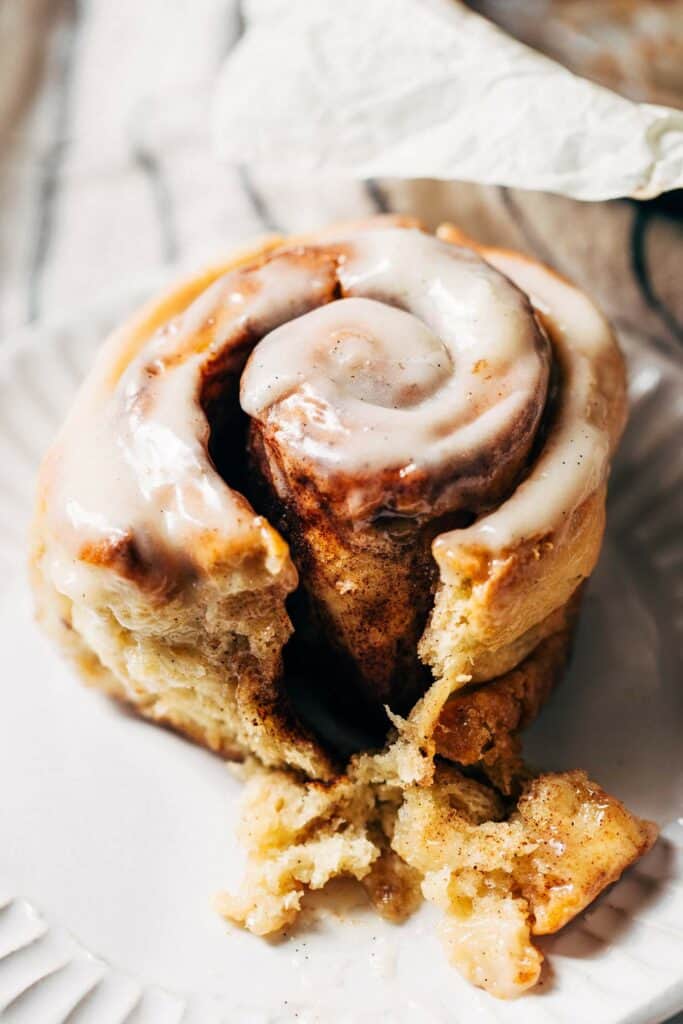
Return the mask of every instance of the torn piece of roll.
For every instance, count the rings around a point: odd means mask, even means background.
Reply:
[[[313,777],[330,777],[339,761],[292,704],[288,674],[303,678],[303,689],[326,691],[356,723],[382,716],[382,705],[408,716],[416,742],[427,754],[461,749],[462,704],[484,683],[521,671],[529,708],[538,709],[562,658],[548,658],[544,640],[570,634],[569,603],[597,560],[604,524],[605,485],[610,457],[624,422],[624,376],[621,358],[609,326],[587,298],[546,268],[517,254],[477,248],[447,225],[434,237],[406,218],[381,218],[294,240],[275,239],[171,290],[123,326],[106,343],[41,471],[33,540],[33,576],[40,616],[93,684],[230,757],[253,751],[267,764],[294,767]],[[479,726],[501,732],[501,751],[514,716],[478,701]],[[463,686],[459,712],[443,705]]]

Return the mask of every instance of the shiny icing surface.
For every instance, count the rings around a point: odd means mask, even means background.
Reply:
[[[609,456],[609,387],[600,374],[601,361],[617,358],[610,330],[587,299],[542,268],[511,255],[491,255],[488,261],[415,230],[376,228],[319,244],[282,249],[221,276],[145,341],[118,376],[113,369],[122,358],[115,340],[104,350],[43,469],[42,488],[47,533],[60,541],[50,553],[52,580],[63,593],[74,595],[87,584],[77,570],[77,559],[130,573],[131,552],[117,562],[119,548],[134,539],[134,562],[155,567],[160,588],[172,577],[204,569],[253,545],[259,548],[270,573],[284,573],[294,587],[296,575],[282,539],[216,472],[207,451],[210,429],[202,403],[208,382],[234,401],[242,374],[242,405],[252,416],[278,409],[278,426],[323,475],[339,470],[367,478],[388,467],[405,478],[417,469],[453,475],[448,500],[457,506],[465,466],[474,478],[483,453],[496,452],[486,463],[486,485],[529,450],[545,400],[548,369],[546,343],[522,293],[527,291],[549,328],[564,377],[558,418],[529,476],[497,510],[481,516],[470,528],[441,535],[433,552],[445,570],[449,548],[467,543],[502,549],[529,533],[546,530],[604,480]]]
[[[549,364],[549,346],[523,293],[473,252],[444,243],[417,230],[377,230],[355,238],[336,270],[344,297],[279,327],[256,345],[241,380],[241,405],[248,415],[264,424],[271,445],[310,479],[351,518],[383,511],[431,514],[465,508],[473,512],[492,505],[511,486],[529,454],[546,399]]]
[[[553,533],[558,538],[571,514],[605,482],[611,453],[623,428],[625,413],[623,362],[609,325],[594,305],[581,292],[544,267],[509,251],[487,250],[486,259],[526,292],[548,328],[562,376],[553,424],[527,478],[504,503],[466,529],[444,533],[435,542],[433,552],[443,572],[447,572],[454,553],[469,547],[483,548],[495,557],[520,541]]]

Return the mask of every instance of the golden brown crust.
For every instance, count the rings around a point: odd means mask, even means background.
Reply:
[[[222,894],[217,907],[224,916],[258,934],[269,934],[293,922],[301,908],[303,894],[339,876],[355,877],[370,893],[379,911],[403,917],[419,904],[418,879],[424,897],[445,912],[441,929],[449,957],[468,979],[500,998],[514,997],[537,982],[544,956],[531,937],[558,930],[654,843],[657,828],[633,815],[580,771],[542,775],[527,781],[517,805],[507,812],[494,789],[466,777],[452,765],[440,764],[431,787],[403,787],[368,781],[365,762],[353,761],[347,774],[326,787],[294,778],[291,774],[256,771],[250,780],[242,821],[242,837],[249,855],[246,878],[238,895]]]
[[[448,683],[421,710],[421,730],[428,737],[449,690],[500,676],[514,667],[543,640],[545,626],[593,570],[599,556],[605,524],[605,482],[599,479],[578,504],[567,506],[541,530],[530,529],[501,550],[483,544],[471,531],[451,531],[436,537],[432,549],[441,574],[433,610],[420,644],[420,656],[430,667],[435,678]],[[569,294],[604,339],[589,368],[597,396],[587,414],[608,435],[610,451],[615,449],[624,426],[626,411],[624,360],[606,322],[584,296],[548,267],[541,270],[564,295]],[[477,244],[452,225],[444,224],[436,232],[443,240],[474,249],[504,271],[518,264],[535,272],[540,264],[519,254]],[[542,316],[556,355],[568,348],[562,332],[572,327]],[[567,389],[561,378],[558,404],[564,403]],[[548,435],[552,438],[554,426],[551,422]],[[542,456],[549,439],[537,456]],[[539,487],[539,503],[544,498]]]
[[[95,542],[84,542],[79,551],[79,558],[83,563],[110,571],[133,584],[149,595],[150,600],[162,602],[171,600],[197,579],[197,572],[192,562],[177,556],[171,559],[168,552],[162,549],[150,550],[149,542],[144,553],[131,532],[123,537]]]
[[[47,568],[46,553],[62,542],[48,521],[55,480],[59,480],[62,454],[58,446],[47,458],[41,472],[34,530],[34,576],[41,606],[53,604],[68,627],[54,627],[60,643],[76,653],[81,669],[108,692],[120,691],[148,717],[166,721],[214,749],[233,750],[257,742],[256,733],[266,736],[262,757],[280,764],[293,754],[303,770],[326,777],[333,771],[328,757],[296,721],[276,687],[283,646],[292,628],[283,602],[297,580],[285,540],[236,493],[234,502],[253,519],[253,528],[233,538],[219,537],[211,529],[196,535],[186,563],[167,565],[162,557],[143,552],[134,533],[103,543],[83,538],[78,558],[100,591],[97,603],[78,607],[57,590]],[[577,586],[591,572],[598,555],[604,523],[604,489],[602,485],[542,536],[524,538],[497,557],[481,547],[452,544],[453,531],[435,539],[435,557],[402,558],[400,544],[386,552],[386,571],[365,565],[366,553],[353,550],[352,538],[339,536],[328,521],[313,524],[302,559],[308,559],[309,586],[326,592],[336,610],[333,625],[352,634],[353,646],[373,676],[387,649],[401,639],[413,649],[429,612],[434,576],[438,576],[433,610],[418,649],[425,673],[413,653],[398,662],[406,687],[398,702],[402,713],[432,678],[441,688],[425,718],[424,736],[428,737],[451,690],[497,678],[495,694],[468,696],[469,705],[454,703],[445,715],[476,716],[467,744],[459,725],[457,746],[463,757],[474,758],[490,716],[501,746],[525,701],[549,688],[556,671],[538,648]],[[176,286],[144,308],[107,341],[84,391],[82,411],[107,401],[121,375],[155,330],[177,317],[228,270],[261,266],[285,240],[273,237],[255,248]],[[345,607],[345,593],[358,584],[365,586],[375,633],[362,629]],[[232,638],[226,646],[213,619],[205,623],[195,595],[219,577],[226,592],[211,594],[211,616],[231,614],[222,627]],[[299,258],[329,261],[334,244],[323,234],[288,241],[288,246],[304,245]],[[233,368],[218,361],[204,369],[204,398],[209,404]],[[610,401],[613,442],[623,419],[619,355],[614,351],[614,385]],[[533,673],[522,697],[499,681],[526,657],[525,670]],[[155,694],[157,673],[172,681],[177,663],[181,665],[172,709]],[[151,657],[136,660],[131,653],[136,628]],[[439,233],[450,241],[477,247],[448,226]],[[197,672],[195,662],[206,656],[211,663],[210,683]],[[386,700],[396,680],[380,680],[379,697]],[[202,326],[198,323],[192,350],[202,347]],[[219,724],[225,701],[232,707],[223,729]],[[419,227],[413,219],[394,218],[390,223]],[[243,732],[236,736],[235,707]],[[538,649],[545,669],[530,655]],[[183,628],[192,641],[181,644]],[[185,628],[181,617],[196,616]],[[237,594],[245,594],[243,612]],[[438,743],[446,743],[441,725]]]
[[[384,918],[394,923],[401,923],[414,913],[422,902],[422,895],[420,886],[421,878],[419,873],[399,857],[382,839],[380,843],[381,851],[380,855],[374,862],[369,872],[361,881],[375,910]]]
[[[564,610],[563,627],[543,640],[517,667],[493,680],[474,686],[467,686],[450,697],[444,706],[434,732],[436,751],[443,757],[467,766],[476,764],[485,759],[487,764],[494,765],[519,756],[514,736],[534,720],[562,676],[569,654],[575,617],[578,610],[578,601],[575,597]]]
[[[530,856],[520,863],[518,877],[525,897],[528,901],[533,920],[532,931],[535,935],[551,934],[563,927],[595,899],[600,892],[619,878],[624,871],[651,848],[657,838],[658,830],[654,823],[634,817],[621,802],[588,778],[584,771],[576,770],[560,774],[540,776],[532,780],[523,793],[513,819],[519,821],[532,836],[536,845]]]
[[[423,890],[425,897],[446,912],[442,932],[450,959],[475,984],[500,997],[510,998],[537,982],[543,958],[530,936],[552,933],[565,925],[654,843],[658,830],[652,823],[637,818],[580,771],[544,774],[528,782],[516,807],[506,820],[492,807],[455,804],[451,793],[462,784],[451,770],[437,777],[432,788],[409,789],[399,810],[392,845],[399,855],[424,875]]]
[[[145,535],[156,531],[153,514],[140,530],[125,498],[121,526],[108,540],[76,527],[65,542],[66,525],[48,514],[68,455],[81,452],[68,430],[43,465],[33,533],[32,574],[39,617],[88,682],[148,717],[238,761],[251,753],[263,765],[290,769],[263,773],[244,820],[251,859],[245,891],[219,901],[224,916],[264,935],[292,922],[306,892],[341,874],[359,879],[382,914],[398,920],[413,911],[422,894],[446,912],[444,933],[450,957],[471,980],[499,996],[515,995],[538,979],[542,957],[530,937],[559,929],[652,844],[657,830],[634,817],[579,771],[530,779],[519,758],[518,732],[538,713],[565,665],[581,582],[591,573],[598,555],[604,524],[606,462],[623,426],[623,366],[605,325],[591,306],[600,359],[584,352],[589,407],[600,443],[596,472],[536,528],[501,531],[510,540],[490,546],[474,524],[431,525],[416,548],[367,530],[360,543],[300,481],[269,522],[217,472],[209,435],[213,409],[232,393],[246,353],[259,331],[246,319],[235,331],[231,350],[218,346],[199,374],[195,402],[200,483],[211,491],[221,515],[207,525],[205,514],[173,563]],[[383,751],[354,756],[344,770],[297,718],[285,685],[283,653],[292,633],[289,598],[297,585],[297,573],[279,528],[283,525],[311,595],[323,598],[329,614],[325,628],[352,649],[378,699],[396,695],[397,674],[403,674],[407,707],[423,685],[427,690],[405,719],[392,715],[397,734]],[[75,409],[76,427],[88,427],[152,332],[173,320],[229,269],[265,268],[282,239],[276,239],[184,283],[147,307],[108,341]],[[229,283],[186,319],[169,359],[185,360],[205,351],[212,319],[234,300]],[[313,284],[304,276],[304,300],[335,298],[333,264],[339,253],[323,232],[286,254],[321,271]],[[133,395],[142,414],[158,401],[159,368],[150,360],[146,381]],[[382,674],[399,641],[410,649],[398,672]],[[518,496],[548,450],[542,446],[509,500]],[[465,776],[453,762],[486,772],[493,787]],[[311,660],[309,685],[323,685],[324,665]],[[343,600],[354,588],[362,594],[360,617]],[[173,465],[164,480],[170,492],[179,485]],[[522,789],[518,804],[506,818],[507,799]],[[450,227],[441,236],[473,246]],[[225,426],[242,431],[237,413]],[[564,329],[548,319],[548,334]],[[495,262],[501,251],[483,250]],[[224,529],[225,508],[233,515]]]
[[[272,450],[267,458],[263,450],[263,435],[251,425],[250,450],[253,475],[265,484],[261,501],[268,511],[268,518],[286,536],[307,597],[305,608],[309,629],[315,622],[315,636],[306,656],[312,660],[319,656],[322,637],[337,663],[333,674],[343,680],[346,700],[359,699],[372,715],[384,702],[400,713],[406,713],[428,684],[430,676],[418,660],[417,645],[429,611],[436,569],[429,549],[434,530],[412,527],[406,536],[393,536],[386,527],[377,528],[367,523],[360,528],[337,517],[309,484],[293,482],[286,501],[276,497],[271,479],[275,462]]]

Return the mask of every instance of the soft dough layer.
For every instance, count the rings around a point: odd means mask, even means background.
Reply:
[[[341,874],[360,879],[380,912],[398,921],[424,897],[444,910],[443,934],[449,957],[470,980],[498,996],[514,996],[537,981],[543,957],[531,938],[560,928],[653,843],[656,832],[578,771],[530,778],[521,761],[517,733],[539,710],[564,668],[582,588],[600,552],[609,461],[624,423],[624,373],[616,342],[602,317],[584,296],[550,271],[515,254],[477,247],[446,225],[437,241],[408,220],[393,219],[348,226],[302,240],[274,240],[169,291],[108,339],[41,471],[32,543],[32,575],[39,618],[91,684],[232,759],[248,758],[253,772],[243,829],[251,858],[241,894],[219,898],[220,912],[260,935],[292,922],[306,892]],[[293,663],[309,690],[345,684],[358,722],[386,701],[393,730],[384,748],[341,760],[303,721],[290,696]],[[293,619],[303,640],[292,663]]]
[[[376,903],[378,877],[382,879],[383,897],[377,909],[393,919],[414,910],[421,894],[444,912],[441,931],[448,958],[470,981],[502,999],[518,995],[538,982],[544,956],[531,937],[555,932],[582,910],[655,842],[656,827],[631,815],[622,805],[579,771],[542,775],[526,783],[516,806],[507,810],[497,793],[448,766],[440,767],[430,787],[400,786],[372,775],[377,762],[362,758],[352,762],[348,774],[326,787],[314,782],[303,783],[284,773],[255,773],[248,786],[243,814],[242,837],[250,855],[246,878],[238,895],[223,893],[217,900],[221,914],[259,935],[274,933],[294,922],[306,891],[322,888],[330,879],[343,875],[358,878]]]
[[[453,691],[502,677],[527,658],[546,664],[542,642],[558,631],[557,618],[595,565],[603,531],[605,478],[624,417],[623,366],[605,321],[584,296],[541,266],[513,254],[475,248],[447,227],[438,242],[410,222],[379,220],[289,242],[277,239],[173,290],[143,311],[109,339],[41,471],[32,557],[39,615],[91,682],[230,757],[253,751],[265,764],[290,766],[324,779],[336,772],[334,759],[299,721],[283,684],[283,648],[292,632],[287,600],[302,578],[317,603],[317,622],[349,652],[375,702],[395,700],[405,719],[396,719],[409,778],[428,777],[441,710]],[[230,450],[246,443],[237,392],[250,351],[251,361],[242,381],[243,403],[252,418],[252,448],[262,450],[282,515],[269,523],[230,482]],[[420,542],[406,548],[375,523],[386,516],[419,532]],[[289,345],[312,373],[278,355],[278,336],[306,323]],[[556,398],[547,409],[548,337],[559,376]],[[403,379],[413,330],[421,337],[420,360]],[[389,432],[366,445],[355,439],[368,427]],[[329,363],[324,332],[345,343]],[[398,336],[387,350],[381,334],[388,316]],[[298,570],[277,524],[288,527]],[[227,451],[226,483],[213,461]],[[494,732],[506,720],[490,703]],[[354,594],[371,581],[368,606]]]

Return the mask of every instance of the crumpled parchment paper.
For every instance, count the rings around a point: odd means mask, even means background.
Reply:
[[[683,185],[683,110],[633,102],[577,76],[515,40],[454,0],[252,0],[246,6],[246,32],[220,72],[214,108],[214,138],[219,157],[233,163],[258,163],[289,172],[339,172],[360,177],[429,178],[452,179],[554,192],[590,201],[625,196],[648,198]]]

